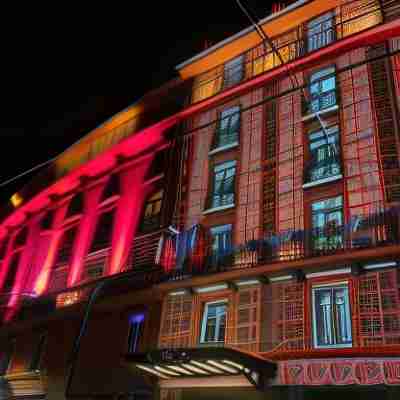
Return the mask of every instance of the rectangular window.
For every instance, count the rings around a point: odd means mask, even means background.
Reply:
[[[226,323],[227,305],[227,301],[217,301],[219,302],[206,303],[204,309],[201,331],[201,343],[223,343],[225,340]]]
[[[56,264],[63,263],[68,263],[70,257],[72,253],[73,246],[77,229],[75,226],[64,231],[63,235],[61,239],[60,246],[58,252],[57,260]]]
[[[234,85],[240,82],[243,78],[243,62],[244,58],[243,56],[240,56],[224,64],[224,88],[226,88]]]
[[[342,248],[343,244],[343,239],[342,235],[343,231],[343,203],[342,196],[328,199],[312,203],[312,246],[314,251],[327,251]]]
[[[312,182],[340,175],[341,172],[340,161],[339,131],[337,126],[335,126],[324,130],[326,131],[321,130],[309,133],[309,142],[310,158],[305,178],[306,182]]]
[[[30,366],[29,370],[34,371],[40,370],[41,366],[41,364],[44,353],[47,338],[47,334],[42,334],[39,339],[36,347],[33,352]]]
[[[149,232],[155,230],[159,228],[161,223],[161,218],[163,195],[163,189],[155,193],[148,198],[145,204],[144,209],[144,214],[142,219],[140,228],[141,232]]]
[[[15,280],[19,264],[21,252],[18,252],[14,253],[10,262],[8,266],[8,270],[6,276],[3,286],[3,292],[7,292],[11,291],[14,285]]]
[[[236,165],[236,161],[230,161],[217,165],[214,168],[212,191],[210,208],[213,208],[230,205],[234,205],[234,189],[235,179]]]
[[[331,43],[335,40],[335,28],[334,15],[332,11],[310,21],[307,25],[307,35],[308,51],[310,52],[316,50],[325,46]]]
[[[351,318],[349,300],[349,296],[347,284],[340,284],[342,285],[330,286],[314,287],[312,292],[313,302],[313,321],[314,345],[316,348],[331,347],[348,347],[352,346]]]
[[[128,344],[128,353],[133,353],[139,350],[139,346],[140,340],[142,335],[143,329],[144,320],[145,318],[143,313],[139,313],[131,316],[129,320]]]
[[[215,133],[213,147],[215,149],[230,145],[238,144],[240,129],[240,107],[236,106],[225,110],[221,112],[220,117],[219,125]]]
[[[95,233],[90,251],[91,252],[97,251],[106,248],[110,246],[111,242],[113,223],[114,214],[114,210],[110,210],[101,214],[98,220]]]
[[[232,254],[232,225],[221,225],[219,226],[215,226],[210,229],[211,236],[212,250],[212,265],[228,264],[230,263]]]
[[[310,103],[307,111],[313,113],[326,109],[333,106],[337,104],[336,88],[336,84],[335,67],[330,67],[319,71],[315,73],[310,76],[309,92],[310,94]]]

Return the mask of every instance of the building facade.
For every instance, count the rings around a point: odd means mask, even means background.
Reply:
[[[258,29],[272,39],[263,41],[252,26],[177,66],[180,78],[159,90],[170,95],[159,105],[160,91],[149,95],[93,132],[54,165],[47,184],[33,191],[33,184],[13,197],[15,209],[3,219],[0,278],[3,308],[1,368],[4,398],[121,398],[138,397],[167,399],[262,398],[305,398],[340,395],[395,398],[400,384],[400,275],[399,270],[400,152],[400,3],[392,0],[299,0],[260,21]]]

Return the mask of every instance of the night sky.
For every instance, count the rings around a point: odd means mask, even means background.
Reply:
[[[206,40],[215,43],[248,26],[249,22],[233,0],[159,2],[154,0],[128,3],[106,2],[104,7],[98,2],[85,6],[64,2],[38,9],[37,3],[31,11],[25,5],[11,14],[3,13],[2,20],[9,23],[1,28],[2,37],[1,64],[3,75],[3,96],[0,129],[2,144],[0,148],[0,181],[4,180],[56,155],[111,116],[136,101],[147,91],[175,76],[174,66],[202,50]],[[271,1],[242,0],[242,2],[260,18],[265,17],[269,12]],[[2,203],[30,179],[25,178],[0,189],[0,199]],[[126,93],[118,95],[85,95],[85,93]]]

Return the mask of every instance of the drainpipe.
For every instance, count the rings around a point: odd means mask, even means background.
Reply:
[[[90,396],[95,396],[91,393],[81,393],[77,394],[71,393],[72,382],[74,376],[79,354],[82,339],[86,332],[89,319],[92,310],[98,298],[106,288],[117,282],[123,282],[140,274],[135,271],[128,274],[124,274],[123,276],[116,276],[103,281],[99,282],[92,291],[85,307],[84,315],[82,319],[78,333],[75,337],[72,350],[67,362],[65,385],[65,398],[83,398],[87,399]],[[123,393],[114,393],[111,395],[119,396],[123,395]],[[158,271],[160,271],[157,269],[148,272],[151,273]]]

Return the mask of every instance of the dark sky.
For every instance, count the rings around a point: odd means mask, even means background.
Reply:
[[[174,77],[174,66],[202,50],[205,39],[216,43],[250,24],[233,0],[158,2],[160,1],[144,1],[117,2],[87,2],[84,9],[81,3],[57,2],[39,9],[36,2],[31,11],[25,4],[9,13],[2,13],[2,48],[1,53],[2,85],[2,108],[0,124],[0,133],[2,141],[0,148],[0,180],[2,181],[54,156],[95,127],[142,96],[146,91]],[[243,0],[244,4],[261,18],[268,15],[271,1]],[[3,202],[28,180],[22,179],[16,183],[0,188],[0,199]],[[83,93],[125,93],[118,95],[88,95]]]

